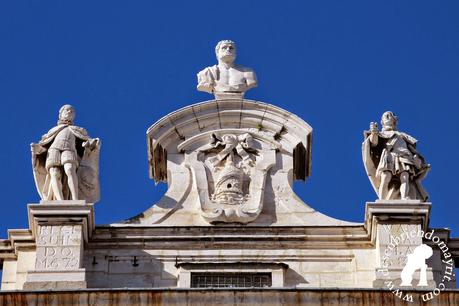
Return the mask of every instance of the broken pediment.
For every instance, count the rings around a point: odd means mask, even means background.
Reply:
[[[257,225],[330,225],[353,224],[331,218],[317,212],[299,199],[292,190],[293,180],[306,180],[311,174],[312,128],[304,120],[281,108],[267,103],[244,99],[232,98],[207,101],[182,108],[162,118],[148,129],[147,136],[150,177],[156,182],[167,182],[168,190],[162,199],[142,214],[128,220],[123,224],[156,225],[180,225],[187,226],[229,223]]]

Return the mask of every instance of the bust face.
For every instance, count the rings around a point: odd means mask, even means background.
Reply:
[[[217,58],[222,61],[227,63],[231,63],[235,60],[236,56],[236,49],[234,44],[232,43],[223,42],[219,47],[217,51]]]

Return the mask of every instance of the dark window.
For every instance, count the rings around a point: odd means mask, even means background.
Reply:
[[[271,273],[191,273],[191,288],[234,288],[257,287],[271,287],[272,281]]]

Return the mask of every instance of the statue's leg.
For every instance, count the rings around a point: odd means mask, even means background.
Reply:
[[[400,173],[400,179],[401,185],[400,187],[401,199],[405,200],[409,199],[409,173],[406,171],[402,171],[404,172]]]
[[[51,167],[50,169],[49,167],[50,182],[51,188],[55,199],[58,200],[63,200],[62,186],[61,179],[61,170],[57,167]]]
[[[392,177],[392,173],[389,171],[383,171],[381,174],[381,181],[379,189],[379,198],[384,200],[387,199],[388,191],[388,187]]]
[[[69,190],[70,190],[72,200],[78,200],[78,178],[76,172],[76,166],[74,163],[70,162],[64,164],[64,169],[67,176]]]

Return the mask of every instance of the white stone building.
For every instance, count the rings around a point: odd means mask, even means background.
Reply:
[[[423,266],[413,266],[413,285],[405,290],[421,289],[428,292],[440,286],[441,291],[456,287],[456,277],[447,272],[453,268],[459,256],[459,238],[451,238],[448,229],[430,229],[429,222],[431,203],[416,199],[389,199],[366,203],[365,222],[355,223],[334,219],[315,210],[299,198],[292,190],[294,180],[306,180],[311,174],[313,128],[299,117],[275,105],[244,99],[242,93],[216,92],[216,99],[185,107],[163,117],[148,129],[147,138],[150,175],[155,181],[168,183],[168,191],[158,203],[146,211],[124,222],[106,225],[95,225],[93,204],[82,200],[44,200],[37,204],[28,204],[29,229],[8,230],[8,238],[0,241],[0,259],[3,265],[1,290],[43,290],[56,289],[75,290],[75,296],[90,295],[92,289],[130,288],[127,292],[141,300],[146,298],[143,293],[129,290],[137,288],[150,289],[167,299],[166,292],[186,300],[176,288],[226,288],[232,290],[238,288],[253,288],[246,294],[256,300],[266,293],[276,301],[293,299],[291,292],[310,302],[318,297],[306,290],[345,289],[391,290],[400,286],[402,270],[407,266],[408,257],[419,245],[424,244],[434,249],[424,268],[427,283],[420,288],[415,285],[422,282]],[[257,294],[255,288],[273,288],[280,291]],[[384,291],[379,298],[387,300],[390,293]],[[348,299],[351,291],[341,291]],[[457,291],[449,294],[458,299]],[[415,294],[415,299],[421,300],[421,294]],[[212,298],[220,296],[217,290]],[[232,299],[239,293],[232,292]]]

